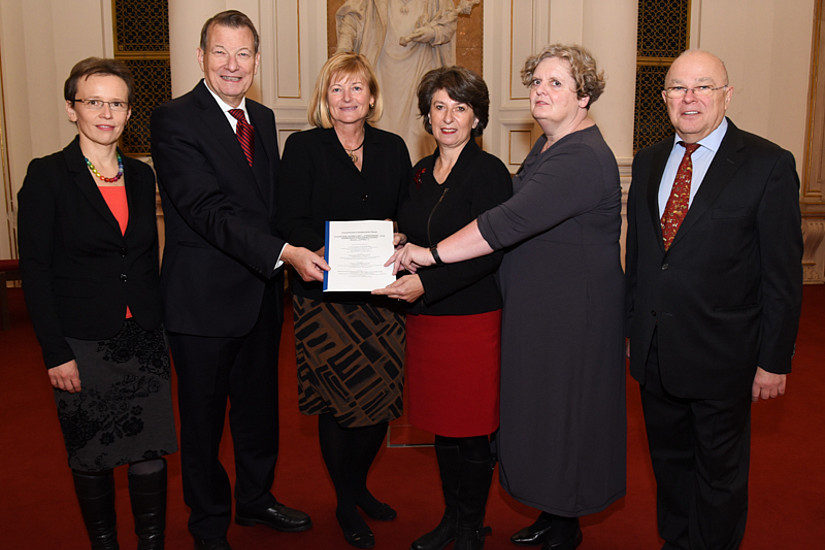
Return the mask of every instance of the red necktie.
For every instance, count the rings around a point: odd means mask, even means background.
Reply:
[[[664,213],[661,219],[661,225],[665,251],[669,249],[688,210],[691,184],[692,170],[691,154],[698,148],[700,144],[686,144],[680,140],[679,144],[685,147],[685,153],[678,169]]]
[[[254,129],[246,120],[243,109],[232,109],[228,111],[233,117],[237,119],[236,133],[237,137],[247,159],[249,165],[252,167],[254,155]]]

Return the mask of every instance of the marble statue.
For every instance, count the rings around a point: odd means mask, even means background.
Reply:
[[[425,132],[417,106],[417,86],[420,79],[427,71],[442,66],[455,64],[455,35],[458,14],[468,14],[480,0],[460,0],[457,5],[451,0],[347,0],[336,12],[337,51],[354,51],[364,54],[374,66],[384,98],[384,115],[376,125],[404,137],[413,162],[433,152],[435,144],[431,136]]]

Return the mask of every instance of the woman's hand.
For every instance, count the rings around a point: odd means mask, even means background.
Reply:
[[[396,250],[404,246],[407,242],[407,236],[403,233],[397,232],[393,234],[393,245]]]
[[[52,368],[48,369],[48,373],[51,384],[54,388],[72,393],[76,393],[81,391],[81,384],[76,360],[72,360]]]
[[[378,295],[382,295],[412,303],[424,294],[424,289],[419,275],[406,275],[397,280],[384,288],[373,290],[371,294]]]
[[[393,272],[394,275],[401,271],[408,271],[411,273],[415,273],[419,267],[426,267],[434,264],[435,261],[429,249],[408,243],[404,247],[396,251],[384,265],[387,266],[394,263]]]

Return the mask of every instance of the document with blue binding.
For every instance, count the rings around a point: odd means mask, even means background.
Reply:
[[[325,226],[325,259],[332,269],[324,274],[323,291],[328,292],[342,291],[353,292],[367,292],[391,284],[395,279],[392,273],[392,265],[387,267],[383,265],[393,253],[393,222],[385,220],[361,220],[357,221],[326,221]]]

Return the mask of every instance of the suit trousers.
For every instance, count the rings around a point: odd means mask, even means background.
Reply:
[[[275,501],[270,491],[273,481],[278,449],[278,399],[277,366],[282,314],[276,309],[282,305],[279,294],[283,289],[278,285],[268,284],[256,323],[249,334],[236,338],[205,337],[176,333],[169,333],[170,346],[177,375],[180,418],[181,460],[184,500],[190,508],[189,531],[197,538],[212,538],[224,536],[228,530],[231,514],[231,490],[229,478],[218,457],[228,401],[230,405],[229,421],[234,450],[236,480],[235,491],[236,506],[246,509],[270,507]]]
[[[657,332],[654,333],[646,366],[646,382],[640,388],[650,453],[657,485],[657,513],[659,534],[667,542],[663,548],[670,550],[732,550],[738,548],[744,535],[747,513],[749,460],[750,456],[750,393],[723,400],[683,399],[672,395],[662,385],[659,370]]]

